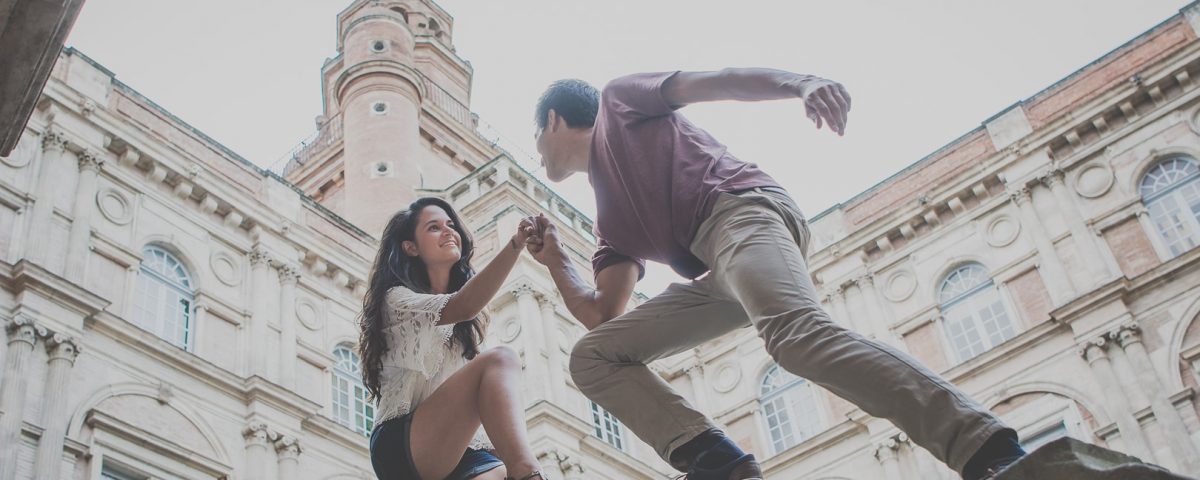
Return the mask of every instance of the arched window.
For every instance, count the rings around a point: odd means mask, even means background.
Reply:
[[[814,389],[809,382],[788,372],[777,365],[773,365],[765,374],[761,383],[760,398],[762,413],[773,447],[774,453],[779,453],[806,440],[819,432],[821,428],[821,415]]]
[[[1015,328],[1004,306],[998,291],[984,267],[978,264],[968,264],[958,268],[945,277],[940,287],[938,299],[947,335],[960,363],[993,348],[1016,335]]]
[[[1200,168],[1195,160],[1186,156],[1176,156],[1161,161],[1147,172],[1142,179],[1139,188],[1139,194],[1160,237],[1172,256],[1177,256],[1197,246],[1200,242]]]
[[[625,439],[623,426],[617,418],[594,402],[589,402],[590,404],[594,430],[594,435],[614,447],[621,450],[625,450],[627,446]]]
[[[358,356],[347,345],[340,345],[334,349],[333,354],[335,361],[332,380],[332,401],[333,417],[335,421],[363,435],[369,435],[373,429],[374,424],[375,406],[367,400],[367,392],[361,380],[361,364]]]
[[[188,272],[182,263],[173,255],[160,247],[151,245],[145,247],[137,281],[133,320],[136,325],[186,350],[191,348],[193,326],[191,321],[194,304],[194,288]]]

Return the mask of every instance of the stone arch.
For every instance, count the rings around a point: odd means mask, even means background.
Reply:
[[[1108,413],[1089,399],[1085,394],[1072,386],[1050,381],[1034,381],[1021,383],[1004,388],[1002,392],[992,395],[984,404],[990,410],[994,410],[1001,404],[1021,396],[1040,393],[1054,395],[1067,399],[1076,403],[1083,412],[1092,419],[1092,429],[1111,423],[1111,419],[1107,417]]]
[[[927,284],[929,288],[925,294],[930,296],[929,298],[934,305],[941,305],[938,296],[942,282],[953,272],[962,267],[971,264],[977,264],[981,266],[988,272],[988,276],[994,281],[994,269],[989,266],[987,261],[983,258],[975,255],[960,255],[951,258],[945,262],[937,271]]]
[[[1167,370],[1170,383],[1168,387],[1171,391],[1178,391],[1184,388],[1184,372],[1179,364],[1185,344],[1189,339],[1189,331],[1198,331],[1194,336],[1200,342],[1200,294],[1192,299],[1168,340]]]
[[[1160,162],[1169,158],[1177,156],[1183,156],[1188,157],[1196,162],[1200,162],[1200,150],[1184,146],[1168,146],[1150,150],[1149,154],[1139,160],[1136,164],[1133,174],[1125,180],[1123,186],[1132,198],[1142,199],[1139,190],[1139,186],[1144,176],[1148,172]]]
[[[176,258],[185,267],[188,272],[193,292],[200,291],[204,280],[200,266],[201,265],[196,262],[169,236],[158,234],[152,234],[143,239],[138,250],[139,256],[146,247],[156,247],[166,251]]]
[[[83,425],[89,413],[109,400],[121,397],[142,397],[152,399],[176,412],[188,422],[204,440],[216,460],[230,465],[230,458],[214,429],[185,401],[165,395],[159,386],[133,382],[106,385],[99,388],[78,405],[71,416],[68,424],[67,437],[75,439],[79,439]]]

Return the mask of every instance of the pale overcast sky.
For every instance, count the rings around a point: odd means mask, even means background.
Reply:
[[[521,149],[532,154],[532,109],[538,95],[553,79],[577,77],[599,86],[615,76],[641,71],[715,69],[727,66],[763,66],[821,75],[844,83],[855,101],[845,138],[814,130],[797,102],[745,104],[729,103],[686,107],[683,112],[729,146],[735,156],[758,163],[783,183],[810,216],[848,199],[977,126],[987,118],[1042,89],[1170,17],[1188,2],[1181,0],[1034,0],[776,1],[530,0],[524,1],[444,0],[437,2],[455,18],[454,44],[475,69],[472,109]],[[268,167],[314,131],[313,118],[321,112],[320,65],[336,51],[336,16],[351,0],[90,0],[83,9],[67,42],[114,72],[117,78],[251,161]],[[595,206],[582,176],[557,189],[589,215]],[[666,268],[654,268],[638,288],[652,295],[677,278]]]

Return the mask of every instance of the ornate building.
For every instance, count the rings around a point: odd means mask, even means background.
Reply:
[[[7,337],[0,345],[0,480],[198,478],[319,480],[372,478],[366,446],[374,415],[359,381],[355,320],[378,233],[386,217],[418,195],[440,195],[458,207],[476,236],[482,263],[523,216],[544,211],[557,219],[581,269],[587,267],[594,241],[591,222],[480,134],[469,108],[471,67],[453,51],[453,19],[430,0],[356,0],[338,16],[338,54],[322,66],[324,107],[315,136],[294,151],[282,173],[260,169],[140,95],[77,50],[63,51],[16,151],[0,160],[0,313]],[[1200,87],[1200,8],[1191,7],[855,198],[813,217],[812,269],[834,318],[913,354],[1005,417],[1031,447],[1064,434],[1124,451],[1182,472],[1200,475],[1200,419],[1195,393],[1200,384]],[[956,478],[889,424],[774,366],[749,328],[656,364],[656,370],[763,460],[769,479]],[[556,479],[664,479],[673,472],[615,419],[577,393],[566,369],[570,347],[583,332],[561,304],[545,271],[526,256],[493,306],[488,343],[516,348],[525,363],[527,412],[535,450]]]

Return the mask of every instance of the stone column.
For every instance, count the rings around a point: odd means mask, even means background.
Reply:
[[[858,283],[863,294],[869,311],[872,318],[869,327],[873,331],[863,333],[874,333],[877,338],[902,351],[907,351],[907,345],[897,336],[891,330],[893,320],[881,303],[881,298],[875,284],[875,276],[869,273],[859,279]]]
[[[71,371],[80,350],[75,340],[62,334],[57,333],[47,338],[45,345],[49,351],[48,370],[43,397],[45,401],[42,423],[44,429],[37,448],[34,479],[60,479],[60,468],[63,462],[63,450],[70,414],[67,410],[68,387]]]
[[[1107,263],[1097,244],[1097,239],[1084,222],[1084,218],[1071,194],[1065,184],[1064,173],[1061,169],[1053,169],[1041,177],[1041,181],[1050,189],[1063,213],[1069,229],[1089,273],[1094,280],[1094,284],[1099,284],[1109,279],[1113,275],[1107,267]]]
[[[0,420],[0,480],[10,480],[15,478],[20,441],[28,379],[26,374],[28,370],[28,361],[39,336],[45,336],[45,329],[37,325],[32,318],[18,313],[7,325],[8,347],[3,383],[0,387],[0,408],[4,413]]]
[[[280,289],[280,326],[281,330],[279,384],[286,389],[291,390],[295,389],[297,351],[296,328],[296,287],[300,274],[296,266],[289,264],[284,264],[278,270]]]
[[[899,452],[901,445],[901,440],[898,435],[883,440],[877,444],[874,453],[875,458],[879,461],[887,479],[900,479],[904,478],[901,472],[899,457]]]
[[[697,410],[704,412],[710,411],[704,379],[704,368],[698,355],[694,356],[693,363],[684,369],[694,392],[695,406]]]
[[[1045,229],[1032,203],[1032,191],[1026,187],[1022,187],[1010,192],[1011,199],[1019,207],[1022,223],[1029,231],[1036,248],[1040,262],[1039,271],[1045,275],[1045,282],[1056,306],[1064,304],[1075,296],[1075,290],[1051,239]]]
[[[277,455],[277,475],[279,480],[291,480],[299,478],[298,473],[299,467],[298,458],[302,451],[298,439],[290,436],[282,435],[275,440],[274,444]]]
[[[1200,457],[1188,433],[1182,417],[1174,406],[1154,369],[1140,335],[1140,326],[1136,321],[1121,326],[1115,334],[1116,340],[1124,350],[1136,376],[1137,386],[1141,388],[1150,399],[1151,409],[1167,437],[1167,443],[1180,468],[1187,472],[1200,472]]]
[[[860,331],[851,317],[849,311],[846,300],[846,292],[844,287],[839,285],[831,295],[832,304],[834,311],[835,321],[850,329],[860,333],[868,333]]]
[[[510,292],[516,297],[518,308],[519,321],[524,327],[531,330],[523,338],[521,342],[525,351],[525,366],[527,367],[529,376],[527,380],[530,385],[537,385],[542,387],[543,399],[548,396],[545,392],[547,388],[547,362],[540,346],[543,336],[537,335],[542,322],[532,287],[526,284],[519,284]]]
[[[246,480],[266,480],[266,467],[270,460],[268,447],[271,439],[274,435],[266,425],[260,422],[252,422],[245,427],[243,431],[245,442],[245,473],[242,478]]]
[[[60,131],[48,129],[42,136],[43,154],[41,160],[35,192],[35,198],[31,210],[30,228],[26,243],[26,256],[39,263],[44,263],[49,256],[47,239],[49,235],[54,206],[54,193],[61,179],[54,176],[54,166],[61,162],[66,152],[67,141]]]
[[[209,305],[203,302],[194,304],[193,325],[196,326],[190,336],[193,338],[200,338],[196,334],[200,329],[205,327],[208,315]],[[202,342],[195,341],[193,344],[192,350],[193,354],[199,357],[204,358],[208,353]]]
[[[78,284],[82,283],[87,260],[88,246],[91,234],[91,220],[97,187],[97,177],[105,160],[97,152],[86,150],[79,155],[79,177],[72,214],[72,222],[69,233],[66,260],[65,277]]]
[[[252,291],[252,305],[249,329],[250,340],[249,345],[255,346],[249,351],[249,364],[247,370],[248,375],[266,376],[266,350],[260,346],[266,343],[268,316],[271,312],[270,301],[266,294],[271,265],[271,256],[261,245],[255,245],[250,254]]]
[[[555,305],[552,299],[546,295],[541,295],[537,297],[540,309],[542,325],[543,340],[548,356],[547,364],[549,389],[547,393],[547,400],[552,402],[556,400],[558,392],[566,386],[565,373],[568,361],[566,355],[559,349],[558,333],[558,322],[555,312]]]
[[[1105,350],[1108,341],[1102,337],[1091,340],[1080,348],[1079,352],[1089,364],[1104,394],[1103,399],[1110,416],[1116,423],[1129,454],[1136,456],[1148,462],[1156,462],[1144,433],[1132,412],[1124,392],[1124,387],[1118,380]]]

